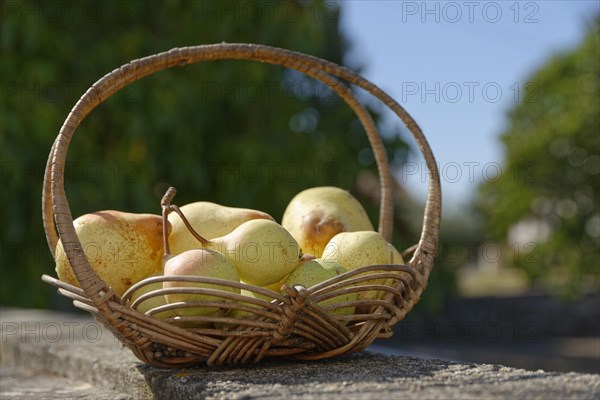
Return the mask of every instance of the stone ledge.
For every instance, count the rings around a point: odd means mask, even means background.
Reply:
[[[197,399],[206,398],[249,399],[255,398],[344,399],[372,398],[439,399],[474,399],[489,398],[504,399],[545,398],[600,399],[600,375],[519,370],[496,365],[455,363],[447,361],[385,356],[367,352],[353,356],[316,362],[270,361],[251,366],[211,369],[202,366],[188,369],[166,370],[143,365],[106,330],[89,318],[38,310],[4,309],[0,313],[1,330],[0,355],[3,371],[11,371],[12,381],[1,386],[2,396],[14,389],[10,386],[28,383],[23,371],[35,371],[54,375],[56,385],[90,385],[108,397],[173,399],[180,398]]]
[[[39,399],[50,400],[78,399],[83,400],[124,400],[132,397],[115,391],[96,387],[88,383],[75,381],[33,370],[26,370],[2,366],[0,368],[0,397],[4,400],[18,399],[21,400],[37,400]]]

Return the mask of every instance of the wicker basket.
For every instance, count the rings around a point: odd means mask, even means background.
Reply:
[[[255,363],[266,357],[284,357],[308,360],[320,359],[362,351],[377,338],[391,337],[393,325],[405,317],[418,301],[426,285],[433,264],[439,232],[441,196],[439,175],[433,154],[419,126],[399,104],[375,85],[348,69],[318,58],[291,51],[261,45],[224,43],[220,44],[179,48],[133,61],[107,74],[93,85],[79,100],[66,119],[51,149],[45,172],[42,202],[44,229],[53,257],[59,236],[65,246],[74,250],[66,253],[81,288],[77,288],[46,275],[41,279],[57,288],[61,294],[71,299],[76,307],[89,311],[143,362],[160,367],[180,367],[203,363],[210,365]],[[380,176],[381,195],[379,231],[387,241],[391,241],[393,213],[390,172],[380,136],[370,115],[340,78],[365,90],[380,100],[400,118],[414,137],[426,161],[430,178],[421,237],[419,243],[403,252],[404,257],[412,255],[406,265],[382,265],[366,266],[335,277],[310,288],[285,286],[281,293],[242,283],[199,277],[184,277],[177,280],[202,282],[248,290],[272,298],[271,302],[215,289],[187,288],[188,292],[212,294],[217,300],[199,304],[216,307],[222,310],[235,309],[248,312],[244,318],[232,318],[224,314],[184,318],[174,317],[163,319],[155,317],[165,306],[142,313],[136,309],[144,300],[174,289],[157,289],[131,302],[131,296],[146,285],[174,278],[158,277],[144,279],[120,297],[95,273],[84,253],[74,228],[71,212],[64,190],[64,168],[68,147],[75,130],[90,111],[117,91],[140,78],[171,67],[218,59],[250,60],[279,65],[299,71],[328,85],[354,110],[365,128],[374,152]],[[377,290],[384,294],[380,300],[354,301],[331,304],[331,299],[346,294],[365,290]],[[348,315],[331,311],[352,305],[364,311]],[[392,279],[393,285],[378,284],[374,279]],[[199,306],[194,304],[167,305],[166,308]]]

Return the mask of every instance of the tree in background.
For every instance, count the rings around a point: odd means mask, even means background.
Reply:
[[[580,294],[590,289],[597,290],[600,240],[600,85],[599,20],[596,20],[582,43],[574,51],[554,57],[530,78],[529,90],[522,103],[510,111],[508,127],[502,138],[506,152],[503,175],[496,181],[484,183],[480,188],[479,207],[485,217],[489,233],[493,239],[503,241],[514,258],[516,265],[524,269],[541,288],[568,296]]]
[[[113,96],[86,118],[73,139],[67,159],[65,187],[74,217],[101,209],[159,213],[159,201],[168,184],[178,188],[177,204],[201,200],[261,209],[280,219],[289,200],[299,191],[311,186],[334,185],[352,190],[367,208],[372,220],[376,222],[377,202],[360,193],[356,178],[376,169],[362,128],[353,112],[324,86],[281,67],[249,62],[224,60],[167,70],[139,81]],[[44,166],[54,138],[72,106],[92,83],[109,71],[133,59],[177,47],[226,41],[259,43],[301,51],[342,64],[348,45],[339,29],[339,8],[330,2],[262,2],[176,1],[154,2],[149,6],[143,1],[65,2],[22,1],[2,3],[0,46],[2,98],[0,109],[2,178],[0,304],[30,307],[51,307],[53,289],[39,280],[42,273],[53,273],[53,263],[44,238],[39,209]],[[408,150],[395,132],[383,132],[392,165],[400,165]],[[417,236],[396,238],[397,243],[416,243]]]

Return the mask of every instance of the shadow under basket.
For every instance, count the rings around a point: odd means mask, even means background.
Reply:
[[[262,45],[222,43],[174,49],[130,62],[104,76],[81,97],[66,119],[53,145],[46,165],[42,201],[44,230],[53,257],[59,237],[66,248],[73,249],[66,254],[81,289],[46,275],[41,279],[58,288],[59,293],[73,300],[74,305],[91,313],[143,362],[160,367],[184,367],[204,363],[210,366],[255,363],[266,357],[282,357],[309,360],[321,359],[362,351],[376,339],[391,336],[393,325],[404,318],[419,300],[432,269],[439,236],[441,197],[439,174],[433,154],[420,128],[408,113],[386,93],[356,73],[328,61],[300,53]],[[139,79],[165,69],[205,61],[223,59],[251,60],[278,65],[299,71],[327,85],[351,107],[361,121],[372,147],[379,172],[381,193],[379,232],[389,242],[392,236],[393,215],[392,178],[381,139],[373,119],[348,86],[352,84],[365,90],[381,101],[399,117],[414,137],[425,159],[430,178],[421,235],[418,243],[405,251],[403,257],[410,260],[404,265],[370,265],[342,274],[312,287],[284,286],[281,292],[237,282],[197,276],[173,277],[155,276],[136,283],[122,296],[117,295],[92,269],[75,231],[69,205],[64,190],[64,170],[68,146],[77,127],[94,108],[120,89]],[[205,300],[161,305],[149,309],[152,299],[168,293],[203,294]],[[211,284],[210,288],[161,288],[166,280]],[[214,307],[215,312],[205,316],[185,311],[195,307]],[[252,292],[254,297],[239,294],[241,290]]]

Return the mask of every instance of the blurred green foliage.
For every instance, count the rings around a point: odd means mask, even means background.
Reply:
[[[376,223],[377,203],[359,195],[356,177],[366,170],[376,171],[365,134],[353,112],[322,85],[281,67],[243,61],[215,61],[164,71],[137,82],[113,96],[91,113],[77,130],[67,157],[65,186],[73,216],[104,209],[159,213],[159,200],[169,184],[178,188],[177,205],[202,200],[265,210],[279,220],[289,200],[301,189],[321,185],[335,185],[355,191]],[[109,2],[49,2],[37,1],[3,2],[0,40],[2,100],[0,105],[2,182],[0,304],[28,307],[49,307],[58,305],[54,290],[40,281],[42,273],[55,274],[41,225],[40,202],[43,173],[50,147],[69,111],[85,90],[104,74],[133,59],[177,47],[226,41],[260,43],[300,51],[343,64],[348,45],[340,31],[338,6],[325,1],[239,2],[199,1]],[[408,149],[395,132],[383,132],[392,165],[400,165]],[[395,240],[415,243],[417,236]]]
[[[522,102],[509,112],[509,125],[502,138],[506,153],[504,172],[498,180],[487,182],[480,187],[478,205],[487,223],[488,232],[492,238],[503,242],[516,253],[515,264],[526,271],[539,289],[547,290],[566,296],[576,296],[590,289],[597,290],[600,246],[600,82],[600,23],[597,19],[582,43],[572,52],[555,56],[529,79],[528,92]]]

